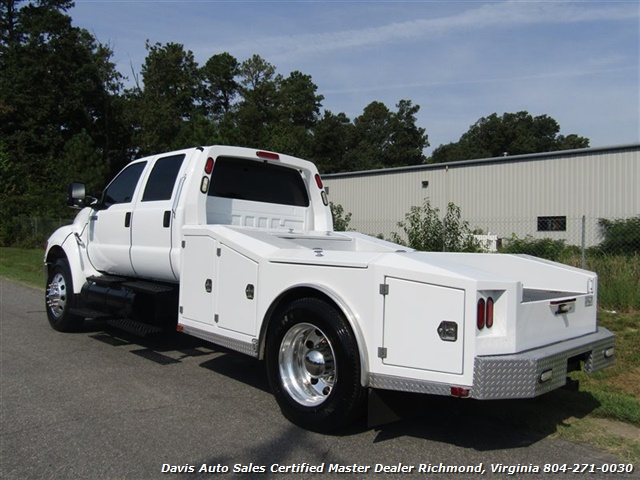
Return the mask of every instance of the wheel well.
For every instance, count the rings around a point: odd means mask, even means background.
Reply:
[[[49,266],[46,268],[50,268],[50,265],[54,263],[58,260],[62,258],[67,258],[65,251],[61,247],[57,246],[53,246],[49,251],[45,260],[45,263]]]
[[[264,357],[268,330],[271,321],[274,317],[276,312],[289,303],[300,298],[316,298],[325,302],[333,307],[340,312],[344,314],[344,309],[329,295],[313,287],[305,286],[298,286],[284,292],[273,302],[267,311],[262,323],[259,339],[258,352],[258,358],[263,359]],[[357,332],[353,332],[355,333],[357,337]]]

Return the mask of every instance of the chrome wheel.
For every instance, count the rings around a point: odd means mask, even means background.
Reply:
[[[65,311],[67,303],[67,285],[64,276],[58,271],[53,277],[47,288],[46,299],[46,304],[54,318],[61,318]]]
[[[283,387],[292,399],[301,405],[309,407],[322,404],[329,396],[334,387],[337,375],[335,356],[331,343],[325,334],[317,327],[308,323],[300,323],[293,326],[284,336],[280,345],[279,356],[279,370]]]
[[[67,259],[58,259],[48,270],[47,281],[45,293],[45,303],[47,316],[50,324],[57,331],[66,332],[77,331],[85,319],[71,313],[71,310],[74,305],[74,294],[73,283]]]

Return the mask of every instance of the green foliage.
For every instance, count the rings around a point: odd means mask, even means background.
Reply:
[[[337,205],[330,201],[330,207],[333,220],[333,227],[334,231],[347,231],[351,230],[349,226],[352,215],[351,212],[345,214],[343,206],[339,204]]]
[[[438,208],[433,207],[427,197],[422,206],[413,206],[405,216],[405,220],[397,223],[404,233],[404,237],[396,232],[391,233],[391,241],[417,250],[428,251],[471,252],[481,252],[481,247],[479,243],[474,237],[468,222],[461,219],[461,211],[459,207],[452,203],[447,204],[447,210],[442,221],[439,216],[440,212]]]
[[[626,253],[622,255],[595,255],[591,254],[587,256],[586,268],[598,274],[598,297],[600,306],[608,310],[631,311],[640,311],[640,254],[630,254]],[[578,267],[578,262],[573,263]]]
[[[363,114],[354,120],[354,128],[352,132],[350,147],[345,155],[344,168],[348,171],[363,170],[421,164],[427,160],[423,153],[423,149],[429,146],[428,138],[423,128],[415,127],[415,114],[419,111],[419,106],[413,106],[410,100],[402,100],[397,104],[398,112],[392,112],[383,103],[375,101],[365,107]]]
[[[16,222],[16,215],[57,216],[65,210],[53,191],[62,195],[67,177],[81,178],[89,169],[93,169],[93,176],[106,175],[110,168],[104,168],[126,153],[125,141],[116,138],[123,130],[116,97],[121,77],[111,61],[110,47],[100,44],[88,31],[73,26],[66,12],[74,3],[60,0],[40,1],[23,1],[8,0],[1,3],[0,16],[3,28],[0,42],[0,135],[5,153],[0,161],[3,176],[0,194],[1,209],[0,220],[1,242],[17,241],[21,231]],[[92,153],[85,163],[74,160],[69,165],[70,143]]]
[[[599,223],[604,239],[599,245],[598,250],[607,254],[629,254],[640,253],[640,216],[624,219],[616,219],[612,220],[604,219],[600,219]]]
[[[557,121],[547,115],[542,115],[534,117],[526,111],[521,111],[516,113],[504,113],[501,117],[494,113],[487,117],[482,117],[463,134],[458,142],[442,145],[434,150],[430,162],[435,163],[471,159],[498,157],[505,155],[515,155],[580,148],[585,148],[589,146],[589,139],[573,134],[567,135],[558,135],[560,127]]]
[[[513,233],[511,239],[503,239],[503,243],[499,253],[520,254],[526,254],[554,261],[560,261],[567,256],[568,251],[573,251],[573,248],[567,246],[565,240],[556,240],[548,238],[541,238],[537,239],[528,234],[523,240]]]
[[[150,154],[192,146],[183,142],[197,136],[191,122],[197,123],[204,114],[199,108],[204,94],[204,88],[200,70],[191,51],[185,51],[181,44],[171,43],[164,45],[157,43],[152,45],[147,41],[146,48],[148,53],[141,71],[144,87],[138,86],[127,92],[129,114],[129,118],[134,127],[134,141],[138,155]]]

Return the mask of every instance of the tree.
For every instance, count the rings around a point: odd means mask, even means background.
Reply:
[[[494,113],[486,117],[482,117],[463,134],[458,142],[442,145],[434,150],[430,162],[434,163],[461,160],[553,151],[576,148],[585,148],[589,146],[589,139],[573,134],[567,136],[559,135],[560,127],[557,121],[546,115],[534,117],[524,110],[516,113],[504,113],[501,117]]]
[[[240,86],[236,78],[239,73],[240,64],[235,57],[225,51],[224,53],[213,55],[205,64],[202,68],[202,76],[204,83],[204,102],[208,115],[212,118],[219,121],[227,114],[231,112],[232,107],[238,95],[239,87]]]
[[[290,125],[303,127],[307,129],[311,129],[316,125],[321,107],[321,103],[324,97],[317,94],[317,87],[312,81],[311,76],[303,74],[298,71],[294,71],[286,78],[280,81],[278,94],[279,100],[278,108],[281,121]]]
[[[198,118],[205,114],[202,104],[204,93],[201,72],[191,50],[186,52],[181,44],[173,43],[151,45],[148,41],[146,45],[148,53],[141,71],[144,86],[138,85],[127,93],[129,101],[130,117],[135,132],[134,139],[139,155],[149,154],[186,147],[198,142],[196,130],[190,122],[198,123]]]
[[[354,127],[350,148],[345,156],[346,170],[361,170],[412,165],[424,163],[426,159],[422,150],[429,145],[425,129],[417,127],[415,114],[419,111],[419,106],[413,106],[410,100],[402,100],[396,105],[398,112],[392,112],[383,103],[375,101],[371,103],[364,109],[363,114],[354,120]]]
[[[276,112],[278,84],[281,78],[275,75],[276,70],[274,66],[258,55],[253,55],[251,58],[242,62],[239,69],[240,85],[239,89],[242,99],[238,104],[235,116],[235,132],[234,143],[245,146],[265,148],[267,136],[266,130],[268,125],[276,123],[277,116]]]
[[[385,167],[392,167],[410,165],[416,165],[425,163],[424,149],[429,146],[428,137],[424,128],[417,127],[416,122],[416,115],[421,107],[412,104],[411,100],[401,100],[396,106],[398,110],[392,115],[390,129],[391,136],[388,149],[385,153],[383,161]]]
[[[317,123],[313,131],[313,140],[309,158],[314,161],[319,170],[323,173],[334,173],[348,170],[347,158],[355,128],[348,117],[344,113],[334,114],[326,109],[323,116]]]
[[[74,3],[70,1],[58,0],[25,1],[5,0],[0,5],[0,23],[2,27],[0,39],[0,136],[10,157],[5,166],[11,173],[9,177],[17,180],[0,193],[0,200],[3,204],[3,221],[10,221],[13,211],[45,215],[60,211],[64,192],[58,187],[62,178],[72,174],[78,178],[87,169],[99,170],[103,164],[109,164],[123,154],[122,147],[124,141],[116,137],[122,132],[117,115],[117,102],[114,97],[121,87],[120,77],[111,60],[111,48],[101,44],[87,31],[73,26],[67,11]],[[65,155],[65,147],[79,136],[91,143],[94,154],[83,163],[76,172],[69,173]],[[6,199],[7,192],[11,192],[12,198]]]

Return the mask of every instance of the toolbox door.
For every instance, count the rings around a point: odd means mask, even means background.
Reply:
[[[387,277],[385,282],[383,341],[384,345],[380,355],[384,364],[389,365],[454,374],[463,374],[464,346],[464,316],[465,294],[464,290],[401,279]]]
[[[180,285],[180,318],[194,321],[213,326],[214,322],[215,281],[216,263],[216,254],[218,243],[215,239],[207,236],[184,236],[182,279]]]
[[[257,297],[259,293],[258,284],[258,265],[255,261],[221,243],[218,255],[217,286],[216,290],[217,298],[216,319],[220,328],[252,336],[257,335]]]

